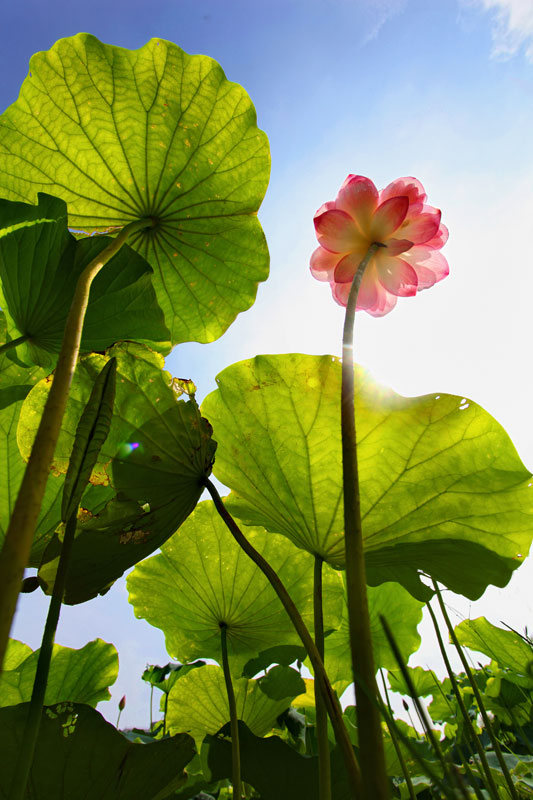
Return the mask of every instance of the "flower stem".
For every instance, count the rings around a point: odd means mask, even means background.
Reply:
[[[319,796],[320,800],[331,800],[331,768],[330,751],[328,737],[328,719],[324,695],[320,684],[317,680],[317,690],[315,694],[316,722],[316,731],[318,750]],[[319,555],[315,555],[314,566],[314,587],[313,591],[314,609],[314,626],[315,644],[322,661],[324,661],[323,591],[322,580],[322,572],[323,560]]]
[[[494,732],[491,722],[484,705],[483,699],[462,648],[458,640],[444,603],[440,589],[435,581],[433,581],[433,587],[436,593],[440,609],[448,629],[450,637],[456,649],[471,685],[475,697],[488,735],[499,763],[506,782],[511,797],[515,800],[519,800],[518,796],[506,763],[501,750],[499,742]]]
[[[106,248],[86,266],[78,279],[65,327],[62,344],[53,380],[6,534],[0,557],[0,670],[2,665],[24,570],[28,562],[34,532],[41,506],[59,433],[78,356],[85,314],[92,282],[101,269],[120,249],[132,233],[150,226],[152,220],[142,219],[125,226]]]
[[[341,417],[342,435],[346,581],[352,671],[355,689],[361,766],[365,800],[387,800],[390,795],[386,769],[379,708],[376,702],[377,689],[370,628],[362,531],[356,443],[353,346],[353,331],[357,297],[365,269],[381,245],[375,242],[369,248],[354,277],[347,304],[343,335]]]
[[[28,340],[28,335],[24,335],[8,341],[4,344],[0,346],[0,355],[14,348]]]
[[[283,605],[311,660],[317,685],[321,686],[326,706],[335,734],[336,740],[343,757],[353,800],[362,800],[361,777],[359,767],[342,716],[342,711],[337,697],[330,683],[317,647],[289,593],[273,568],[249,542],[227,510],[215,486],[209,479],[205,477],[204,484],[212,498],[216,509],[237,542],[243,550],[261,570],[269,581]]]
[[[228,701],[230,717],[230,725],[232,744],[232,773],[233,795],[233,800],[241,800],[242,796],[240,757],[239,730],[236,703],[229,665],[227,646],[227,626],[225,622],[220,622],[222,659],[222,663]]]
[[[31,698],[29,706],[19,758],[13,779],[11,795],[12,800],[22,800],[25,795],[27,782],[33,759],[40,726],[50,665],[57,626],[60,614],[69,563],[77,522],[77,511],[71,515],[66,525],[57,571],[41,644]]]

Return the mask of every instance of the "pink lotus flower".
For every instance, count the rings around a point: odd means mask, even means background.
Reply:
[[[314,221],[319,246],[311,256],[311,273],[319,280],[329,282],[335,300],[345,307],[356,270],[373,242],[382,244],[365,270],[357,299],[357,310],[365,310],[373,316],[383,316],[394,308],[398,297],[411,296],[445,278],[449,271],[448,263],[440,251],[448,237],[448,230],[440,223],[441,211],[425,204],[427,196],[421,183],[413,177],[398,178],[379,193],[371,179],[362,176],[349,175],[342,185],[335,201],[325,203],[315,214]]]

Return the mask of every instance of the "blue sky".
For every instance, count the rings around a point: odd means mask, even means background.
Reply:
[[[20,0],[4,9],[0,54],[0,111],[16,99],[30,56],[62,37],[86,30],[108,43],[136,49],[154,35],[174,41],[188,52],[209,54],[220,62],[229,78],[244,85],[256,106],[259,125],[268,133],[272,152],[272,178],[260,215],[271,250],[271,278],[260,287],[255,307],[240,316],[222,339],[208,346],[191,344],[177,348],[167,362],[172,373],[195,380],[201,398],[214,388],[214,376],[227,365],[257,353],[278,352],[339,353],[343,312],[331,301],[328,286],[313,281],[308,272],[308,257],[316,245],[311,216],[324,201],[334,198],[347,173],[365,174],[381,187],[401,175],[415,175],[425,184],[431,203],[441,208],[451,236],[445,251],[450,264],[450,277],[419,297],[405,299],[383,320],[358,315],[356,357],[380,380],[406,395],[449,392],[472,398],[489,410],[508,430],[526,465],[533,470],[532,379],[529,353],[531,332],[532,256],[528,245],[533,215],[533,152],[530,133],[533,127],[533,7],[530,0],[214,0],[95,0],[88,6],[72,0]],[[129,701],[121,722],[147,725],[148,689],[138,680],[145,664],[167,662],[162,633],[133,617],[122,580],[103,598],[63,611],[57,642],[78,647],[97,636],[116,643],[122,668],[110,703],[101,711],[114,720],[117,700],[126,692]],[[505,591],[490,590],[478,604],[450,601],[462,614],[485,614],[496,624],[501,618],[520,629],[531,620],[533,567],[527,561]],[[13,635],[37,648],[46,606],[37,593],[22,598]],[[417,655],[417,663],[435,665],[433,641]]]

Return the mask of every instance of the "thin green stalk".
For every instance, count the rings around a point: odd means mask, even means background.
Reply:
[[[204,484],[212,498],[218,512],[236,541],[244,551],[261,570],[269,581],[283,605],[311,660],[317,685],[321,685],[328,713],[334,730],[337,743],[342,754],[347,772],[353,800],[361,800],[362,796],[361,778],[358,764],[342,716],[342,710],[337,697],[330,683],[317,647],[290,595],[274,569],[248,541],[226,508],[215,486],[209,479],[205,477]]]
[[[230,724],[232,744],[232,770],[233,800],[241,800],[242,796],[240,757],[239,732],[236,703],[229,665],[227,646],[227,624],[220,621],[222,659],[222,663],[228,701],[230,716]]]
[[[0,670],[2,665],[24,570],[28,562],[33,537],[59,433],[78,356],[85,314],[92,282],[101,269],[120,249],[132,233],[152,225],[152,220],[137,220],[124,227],[116,237],[83,271],[78,279],[65,327],[62,344],[53,380],[6,534],[0,557]]]
[[[381,245],[374,242],[369,248],[354,277],[347,304],[343,335],[341,417],[342,437],[345,549],[345,564],[352,672],[355,688],[361,767],[365,800],[387,800],[389,793],[379,709],[374,700],[377,694],[366,583],[366,573],[364,556],[356,443],[353,346],[353,332],[357,297],[365,269]]]
[[[486,711],[481,694],[464,653],[455,633],[453,626],[447,612],[442,596],[441,592],[436,581],[433,581],[433,586],[435,590],[441,611],[449,632],[450,637],[458,653],[474,693],[488,735],[501,768],[510,793],[513,800],[519,800],[518,796],[498,741],[493,729],[490,719]]]
[[[330,751],[328,737],[328,719],[325,701],[321,685],[317,682],[315,697],[316,719],[316,731],[318,750],[319,796],[320,800],[331,800],[331,768]],[[315,555],[314,566],[314,626],[315,644],[322,661],[324,661],[324,638],[322,570],[323,560],[319,555]]]
[[[27,335],[23,335],[19,337],[11,340],[0,346],[0,355],[14,348],[28,340],[29,336]]]
[[[410,737],[403,734],[396,724],[394,718],[380,698],[380,705],[381,713],[386,723],[389,730],[394,729],[398,738],[410,753],[413,760],[419,764],[424,775],[434,782],[435,787],[440,787],[447,799],[455,800],[455,794],[450,794],[450,790],[443,782],[441,777],[434,771],[432,766],[427,762],[424,759],[413,745]]]
[[[24,797],[40,727],[50,664],[66,581],[67,574],[77,521],[77,513],[73,513],[66,525],[55,581],[44,630],[38,660],[31,698],[18,760],[12,783],[11,800],[22,800]]]
[[[153,684],[151,684],[150,691],[150,732],[152,731],[153,727],[153,692],[154,688]]]
[[[436,737],[425,709],[421,703],[410,675],[407,669],[395,639],[389,626],[385,618],[380,614],[380,619],[389,645],[393,653],[408,689],[418,715],[423,725],[426,736],[441,765],[444,775],[452,786],[456,783],[455,776],[450,771],[450,766],[446,761],[439,743]]]
[[[412,781],[396,734],[395,726],[387,721],[387,725],[396,754],[399,761],[403,776],[406,782],[409,794],[410,800],[416,800],[416,795]],[[385,678],[382,670],[380,670],[383,686],[386,701],[390,717],[392,718],[392,710]]]
[[[487,761],[485,752],[475,731],[465,705],[445,648],[435,614],[429,601],[426,604],[432,620],[440,650],[451,682],[452,688],[469,734],[476,748],[488,786],[489,793],[494,800],[498,800],[498,791],[494,779]]]

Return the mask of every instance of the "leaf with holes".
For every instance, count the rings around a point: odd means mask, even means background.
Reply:
[[[88,400],[96,377],[110,358],[117,358],[116,394],[111,426],[90,478],[94,495],[103,487],[115,490],[110,500],[107,494],[105,508],[81,515],[69,564],[65,601],[69,603],[83,602],[103,591],[129,567],[158,548],[175,531],[194,508],[202,492],[205,478],[210,472],[215,446],[209,424],[201,417],[195,401],[182,399],[169,374],[162,370],[163,358],[142,345],[124,343],[111,348],[105,355],[95,354],[81,358],[76,371],[54,458],[54,468],[59,474],[67,471],[78,422]],[[49,390],[49,382],[45,380],[36,385],[24,402],[18,429],[18,439],[23,456],[29,453]],[[59,552],[57,542],[52,542],[48,548],[39,574],[48,591],[52,590]]]
[[[254,107],[243,88],[228,81],[219,65],[207,56],[189,55],[170,42],[154,38],[136,52],[100,43],[95,37],[84,33],[59,41],[47,52],[35,53],[18,99],[0,118],[0,193],[12,200],[33,200],[39,191],[50,192],[67,201],[71,228],[100,232],[141,219],[151,219],[153,226],[132,236],[130,243],[154,268],[154,286],[174,343],[186,341],[209,342],[219,337],[238,314],[254,303],[258,283],[268,275],[268,250],[256,213],[266,190],[269,174],[269,153],[266,135],[257,128]]]
[[[93,706],[102,701],[110,699],[109,686],[114,683],[118,675],[118,654],[114,646],[97,638],[78,650],[54,644],[44,703],[50,705],[65,701],[83,703]],[[30,648],[15,640],[9,640],[7,655],[7,663],[0,677],[0,707],[30,702],[40,649],[32,652]]]
[[[239,676],[246,662],[270,645],[299,645],[299,639],[280,601],[264,575],[234,540],[210,501],[203,501],[175,535],[163,545],[161,554],[137,565],[127,579],[130,603],[135,607],[135,615],[164,630],[168,652],[179,661],[189,661],[205,656],[221,661],[220,623],[226,623],[230,669]],[[269,535],[264,529],[246,529],[246,535],[253,545],[274,568],[286,587],[307,624],[312,627],[313,579],[313,559],[282,537]],[[338,574],[329,568],[324,577],[324,591],[331,617],[330,625],[340,621],[342,602],[342,586]]]
[[[490,583],[503,587],[526,556],[532,539],[533,493],[531,477],[502,427],[483,408],[448,394],[405,398],[373,382],[360,367],[355,367],[356,415],[364,543],[369,583],[397,581],[423,600],[430,591],[419,581],[418,572],[428,573],[454,590],[475,600]],[[215,476],[235,492],[227,508],[244,521],[287,536],[299,546],[340,567],[344,561],[340,409],[341,363],[334,357],[290,354],[258,357],[229,366],[217,378],[219,388],[205,399],[202,409],[214,427],[218,445]]]

